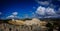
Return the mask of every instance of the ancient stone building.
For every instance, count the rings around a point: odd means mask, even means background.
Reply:
[[[46,29],[45,28],[47,27],[43,26],[47,23],[44,21],[40,21],[40,20],[36,18],[32,18],[34,19],[27,21],[29,20],[23,21],[18,20],[14,21],[9,21],[9,23],[0,23],[0,31],[43,31],[41,30],[45,31]],[[38,25],[39,25],[39,26],[38,27]]]

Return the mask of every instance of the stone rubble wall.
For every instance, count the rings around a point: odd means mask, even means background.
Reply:
[[[45,29],[42,30],[40,26],[35,25],[29,26],[31,25],[23,25],[17,26],[19,25],[15,26],[17,25],[13,25],[5,23],[1,23],[0,26],[0,31],[46,31],[46,29],[44,30]]]

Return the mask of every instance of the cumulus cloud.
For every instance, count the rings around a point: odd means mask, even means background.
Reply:
[[[58,8],[58,10],[56,12],[54,8],[47,7],[46,9],[45,7],[39,6],[36,11],[37,15],[42,15],[43,16],[43,18],[57,18],[60,17],[60,8]],[[40,16],[38,16],[39,18]],[[46,15],[46,16],[45,16]],[[41,17],[42,18],[42,17]]]
[[[41,1],[37,0],[36,2],[41,5],[49,5],[51,3],[48,1]]]
[[[51,3],[49,6],[49,7],[54,8],[55,8],[59,5],[55,5]]]
[[[45,12],[49,15],[55,15],[56,13],[53,8],[49,8],[49,7],[45,9]]]
[[[43,18],[60,18],[60,15],[55,15],[53,16],[46,16]]]
[[[0,12],[0,16],[2,13],[3,12]]]
[[[11,14],[16,15],[18,14],[18,12],[14,12]]]
[[[57,14],[60,14],[60,8],[58,8],[57,12],[56,10]]]
[[[9,19],[19,19],[19,17],[17,16],[11,15],[5,18]]]
[[[18,12],[13,12],[12,15],[10,15],[6,18],[10,19],[15,18],[19,18],[17,16]]]
[[[40,5],[37,9],[36,13],[40,15],[47,15],[45,14],[50,15],[55,15],[56,14],[53,8],[47,7],[49,8],[46,8],[41,6]]]
[[[58,10],[60,11],[60,7]]]
[[[45,15],[45,8],[41,6],[40,5],[37,9],[36,13],[40,15]]]
[[[52,3],[52,0],[48,0],[42,1],[36,0],[37,3],[41,5],[48,6],[54,8],[57,6]]]
[[[13,17],[15,16],[11,15],[6,18],[15,18]]]
[[[10,19],[14,18],[14,16],[13,15],[9,15],[9,16],[5,18]]]

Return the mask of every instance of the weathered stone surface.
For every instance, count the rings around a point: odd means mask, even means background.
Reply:
[[[1,23],[3,24],[0,24],[0,31],[40,31],[41,29],[41,27],[36,25],[30,25],[32,26],[28,25],[22,25],[18,26],[5,23]]]

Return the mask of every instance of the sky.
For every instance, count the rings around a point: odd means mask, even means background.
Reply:
[[[32,17],[41,18],[60,18],[60,0],[0,0],[0,19],[4,19],[15,18],[34,18]]]

